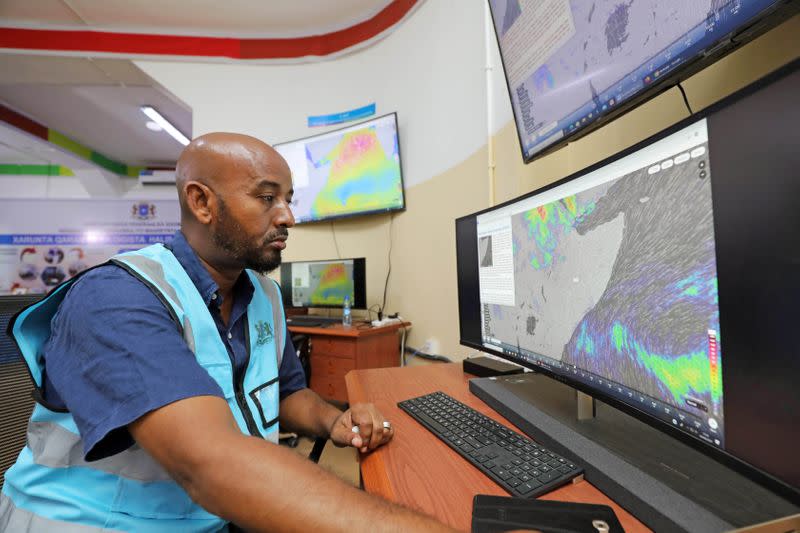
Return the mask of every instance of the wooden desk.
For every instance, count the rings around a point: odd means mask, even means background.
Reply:
[[[337,323],[319,327],[288,326],[290,333],[301,333],[310,336],[310,354],[311,376],[309,387],[324,398],[347,402],[347,395],[345,384],[345,375],[351,370],[400,366],[400,349],[397,331],[401,328],[410,326],[410,323],[395,323],[380,327],[376,327],[360,322],[355,322],[348,329]]]
[[[357,370],[346,374],[346,384],[350,403],[371,402],[391,421],[396,433],[393,441],[368,455],[360,456],[361,472],[365,490],[433,516],[459,530],[470,531],[472,497],[477,494],[508,495],[505,491],[396,406],[398,401],[440,390],[501,423],[520,431],[467,390],[467,378],[459,364],[433,364],[429,365],[387,369]],[[649,531],[649,529],[585,480],[545,494],[542,499],[603,504],[611,506],[627,532]]]

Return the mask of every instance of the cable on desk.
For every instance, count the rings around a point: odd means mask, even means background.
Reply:
[[[404,351],[411,354],[411,356],[416,356],[425,359],[434,361],[447,362],[452,362],[452,360],[446,356],[443,355],[431,354],[419,351],[422,349],[416,349],[410,346],[405,346]]]

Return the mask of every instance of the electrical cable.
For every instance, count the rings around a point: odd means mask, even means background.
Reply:
[[[388,283],[390,278],[391,270],[391,254],[393,241],[392,236],[392,229],[394,216],[394,212],[390,215],[389,236],[388,265],[387,274],[385,282],[382,304],[378,313],[378,319],[382,320],[385,309],[387,295]]]
[[[447,362],[453,362],[450,358],[442,355],[432,354],[425,353],[420,351],[422,349],[415,349],[410,346],[405,346],[404,351],[410,353],[412,357],[415,356],[425,359],[434,361]]]
[[[401,357],[400,366],[402,367],[406,366],[405,348],[406,332],[406,328],[404,327],[400,329],[402,329],[401,340],[401,346],[400,353]]]
[[[694,114],[690,105],[688,99],[687,95],[681,83],[678,83],[677,86],[679,89],[683,97],[685,104],[690,115]]]
[[[372,313],[374,312],[377,316],[380,309],[380,308],[379,304],[373,304],[367,309],[368,317],[368,322],[372,323]],[[378,310],[374,310],[377,306]]]
[[[341,259],[341,254],[339,250],[339,247],[337,239],[333,220],[331,220],[331,227],[333,239],[335,245],[337,257],[337,259]]]

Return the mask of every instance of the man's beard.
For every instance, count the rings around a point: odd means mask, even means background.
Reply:
[[[229,253],[232,259],[239,263],[245,268],[253,270],[264,275],[276,269],[281,263],[281,250],[268,247],[269,242],[281,236],[288,237],[288,229],[280,228],[266,235],[258,244],[254,245],[245,238],[246,234],[241,225],[229,216],[229,212],[223,200],[219,197],[219,215],[216,227],[212,231],[213,242],[219,247]]]

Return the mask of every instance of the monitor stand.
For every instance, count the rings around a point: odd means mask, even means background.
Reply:
[[[472,379],[469,384],[469,390],[534,439],[557,452],[573,459],[585,466],[585,478],[655,531],[725,531],[799,513],[799,508],[754,482],[670,436],[602,402],[596,402],[595,416],[580,421],[576,415],[576,389],[539,374],[529,373],[510,376]]]

